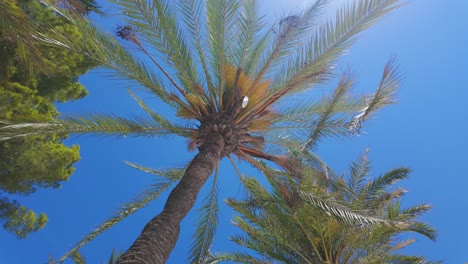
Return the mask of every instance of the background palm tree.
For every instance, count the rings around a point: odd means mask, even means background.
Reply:
[[[158,96],[160,103],[165,103],[173,108],[177,116],[188,122],[181,125],[156,112],[140,99],[131,94],[150,116],[129,118],[108,114],[97,114],[66,116],[53,122],[43,123],[25,123],[3,122],[0,128],[1,139],[6,139],[40,133],[52,133],[93,134],[116,137],[137,136],[155,137],[173,135],[189,138],[189,149],[199,149],[198,153],[183,171],[181,180],[171,193],[162,212],[148,223],[139,237],[119,261],[126,262],[164,263],[178,238],[180,222],[192,207],[201,188],[223,158],[234,155],[258,168],[263,168],[256,159],[262,159],[284,166],[286,161],[277,154],[285,151],[285,142],[291,140],[302,143],[305,149],[312,149],[323,136],[351,137],[358,133],[361,123],[382,107],[392,103],[399,77],[392,59],[387,63],[377,92],[363,97],[352,97],[349,92],[355,82],[351,73],[345,72],[331,95],[312,103],[288,104],[285,98],[316,86],[334,76],[336,59],[352,44],[357,34],[397,7],[397,0],[362,0],[342,8],[337,12],[337,20],[318,23],[317,19],[326,1],[318,0],[300,13],[286,17],[267,28],[256,12],[255,1],[177,1],[169,3],[164,1],[124,0],[115,2],[126,16],[128,25],[118,27],[117,36],[128,42],[120,41],[109,34],[101,31],[88,22],[55,7],[55,11],[67,17],[80,27],[87,41],[75,43],[63,36],[41,36],[44,41],[85,53],[91,59],[113,71],[117,77],[132,79]],[[191,258],[193,262],[203,261],[211,243],[208,235],[196,240]],[[201,219],[197,234],[214,233],[215,217]],[[206,207],[209,216],[216,213],[214,194]],[[136,208],[129,208],[113,218],[118,220],[134,212]],[[136,49],[147,57],[132,55],[129,50]],[[112,225],[108,224],[90,236],[96,235]],[[152,193],[157,194],[161,189],[155,188]]]
[[[357,161],[351,164],[348,175],[340,177],[309,155],[302,155],[302,162],[296,154],[294,169],[286,173],[271,169],[271,192],[261,186],[255,178],[242,178],[248,190],[248,197],[242,201],[231,199],[227,203],[241,215],[236,217],[233,223],[245,233],[231,238],[237,244],[255,251],[260,254],[261,258],[245,253],[214,254],[209,263],[232,261],[242,263],[422,263],[430,263],[422,257],[399,255],[397,251],[415,242],[414,238],[402,239],[402,233],[413,232],[434,240],[437,232],[428,225],[417,220],[418,216],[430,209],[430,205],[424,204],[403,208],[400,202],[406,191],[393,186],[399,181],[407,178],[410,170],[404,167],[394,169],[368,180],[371,168],[366,154]]]

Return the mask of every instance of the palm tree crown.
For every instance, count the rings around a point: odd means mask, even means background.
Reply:
[[[356,39],[357,34],[397,7],[398,0],[360,0],[337,11],[336,20],[320,23],[318,19],[327,1],[317,0],[301,12],[287,16],[270,26],[259,16],[255,0],[195,0],[191,1],[139,0],[113,0],[126,24],[117,29],[117,37],[104,32],[90,22],[48,3],[53,9],[71,20],[81,29],[84,41],[77,42],[55,33],[40,36],[43,41],[66,48],[77,50],[111,71],[115,77],[133,80],[135,84],[146,88],[175,110],[176,115],[189,123],[181,125],[157,112],[130,91],[131,95],[149,116],[128,118],[109,114],[93,114],[66,116],[49,122],[20,123],[0,121],[0,140],[43,133],[95,134],[114,137],[139,136],[153,137],[175,135],[187,138],[189,149],[199,149],[199,152],[186,168],[157,172],[168,180],[165,186],[160,185],[130,204],[103,226],[94,231],[74,249],[146,204],[174,181],[181,181],[170,194],[163,212],[148,223],[140,237],[121,259],[127,263],[141,259],[135,252],[156,256],[147,263],[164,263],[177,240],[180,222],[192,207],[200,189],[225,156],[235,155],[259,168],[263,168],[257,159],[271,161],[288,168],[288,161],[279,154],[292,144],[301,146],[304,150],[313,149],[322,137],[351,137],[358,133],[363,122],[379,109],[394,102],[394,93],[398,86],[399,76],[393,58],[388,62],[377,90],[372,95],[355,97],[349,94],[356,81],[349,71],[345,72],[331,95],[315,101],[296,104],[288,103],[287,98],[326,81],[335,75],[335,64],[338,58]],[[201,253],[193,253],[192,262],[202,262],[211,242],[200,238],[201,243],[194,247]],[[201,220],[199,228],[212,233],[215,226],[209,220]],[[136,168],[152,172],[156,171],[132,164]],[[136,48],[141,54],[132,53]]]
[[[284,172],[270,169],[271,192],[261,186],[255,178],[242,178],[249,192],[247,198],[242,201],[231,199],[227,203],[240,214],[233,223],[245,233],[231,238],[235,243],[258,252],[261,258],[247,253],[213,254],[210,259],[210,264],[229,260],[241,263],[393,263],[430,263],[422,257],[397,254],[397,251],[415,242],[413,238],[402,240],[400,235],[406,232],[413,232],[434,240],[436,236],[435,230],[426,223],[417,221],[417,217],[430,209],[430,205],[424,204],[402,208],[401,200],[406,192],[405,189],[393,187],[397,182],[407,178],[410,171],[408,168],[396,168],[370,180],[366,180],[370,173],[370,163],[365,155],[351,165],[347,177],[339,176],[327,167],[322,166],[308,154],[302,155],[301,161],[295,156],[296,166],[294,171]]]

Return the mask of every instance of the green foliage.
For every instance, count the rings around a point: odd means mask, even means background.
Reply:
[[[74,170],[73,164],[79,160],[79,146],[75,145],[68,147],[64,145],[60,142],[60,138],[52,138],[41,136],[36,136],[27,139],[23,138],[0,142],[0,155],[2,158],[0,161],[0,190],[9,193],[27,195],[35,192],[36,188],[56,188],[60,187],[60,183],[67,180]]]
[[[77,82],[77,77],[85,73],[95,65],[87,62],[82,54],[58,47],[41,44],[31,37],[52,30],[68,35],[76,41],[81,41],[82,37],[77,28],[68,21],[41,5],[39,1],[28,0],[8,1],[0,1],[0,58],[2,62],[0,68],[0,120],[51,120],[59,115],[53,103],[79,99],[88,94],[84,87]],[[19,138],[0,142],[0,195],[6,194],[29,195],[35,192],[37,188],[59,188],[62,181],[67,181],[74,170],[73,164],[79,160],[79,147],[75,145],[68,147],[60,142],[67,135],[36,135],[26,138]],[[39,215],[23,207],[17,201],[11,202],[6,198],[2,198],[0,219],[8,231],[15,233],[18,238],[25,238],[27,234],[41,229],[48,220],[44,214]]]
[[[13,201],[13,202],[6,198],[0,198],[0,222],[3,223],[3,228],[10,232],[15,234],[19,238],[25,238],[29,233],[37,231],[44,227],[47,221],[47,217],[43,212],[38,216],[36,213],[20,205],[17,201]]]
[[[39,134],[70,133],[81,134],[86,133],[122,138],[128,135],[147,137],[174,134],[188,138],[190,150],[202,147],[210,135],[221,134],[226,143],[222,156],[234,155],[258,168],[269,176],[270,172],[257,158],[288,167],[282,158],[268,151],[275,147],[278,152],[287,153],[291,145],[299,145],[302,151],[314,149],[324,137],[352,137],[359,133],[363,123],[381,108],[394,102],[394,94],[400,79],[393,58],[387,64],[377,91],[367,96],[351,96],[350,91],[355,82],[350,72],[345,72],[335,90],[312,106],[310,102],[298,104],[288,99],[337,75],[335,64],[355,40],[358,34],[398,7],[399,0],[360,0],[339,9],[334,20],[316,21],[328,1],[317,0],[303,11],[283,18],[268,26],[258,14],[254,0],[240,1],[200,0],[184,1],[112,0],[126,24],[117,29],[117,36],[101,31],[97,25],[51,3],[51,9],[68,19],[80,29],[83,39],[78,41],[58,27],[48,31],[43,40],[54,46],[67,48],[72,52],[86,55],[88,59],[109,69],[112,76],[145,88],[174,109],[172,115],[191,122],[187,125],[176,125],[155,111],[146,103],[132,94],[140,106],[150,116],[130,119],[109,114],[89,114],[63,117],[47,122],[0,122],[0,141]],[[302,181],[291,198],[302,200],[300,216],[305,222],[315,221],[329,225],[312,232],[334,232],[344,224],[367,226],[400,226],[399,210],[390,206],[392,217],[368,211],[349,200],[329,195],[328,190],[335,194],[344,184],[338,180],[331,182],[323,177]],[[240,177],[255,198],[246,203],[240,203],[235,209],[255,220],[257,208],[270,212],[291,230],[299,230],[291,216],[282,213],[292,211],[292,200],[280,200],[282,190],[278,189],[273,195],[254,182]],[[203,206],[190,257],[192,262],[203,262],[209,252],[216,225],[217,204],[215,186]],[[148,203],[179,178],[170,178],[151,188],[81,240],[63,259],[95,237]],[[310,247],[303,251],[300,246],[309,244],[300,241],[299,250],[277,234],[288,235],[277,224],[262,241],[270,243],[269,255],[285,261],[297,258],[292,263],[304,263],[297,257],[304,252],[314,252]],[[291,190],[292,175],[280,185],[272,180],[272,185]],[[369,187],[376,196],[381,194],[383,180]],[[253,264],[254,257],[243,254],[236,254],[234,258]],[[252,227],[238,219],[243,229],[260,234]],[[239,244],[251,245],[251,241],[239,238]],[[413,230],[424,230],[424,226],[416,225]],[[151,172],[148,168],[132,165],[136,168]],[[309,170],[312,175],[320,174],[319,170]]]
[[[322,263],[430,263],[422,257],[399,255],[397,251],[415,242],[412,238],[401,240],[401,234],[412,232],[434,240],[437,232],[426,223],[419,222],[417,218],[431,208],[426,204],[418,205],[403,209],[399,204],[405,191],[394,186],[399,181],[407,178],[410,170],[406,168],[397,168],[377,177],[366,179],[371,169],[366,155],[350,166],[350,174],[346,177],[339,177],[332,171],[316,164],[306,153],[301,159],[297,156],[288,159],[296,165],[285,171],[269,169],[269,179],[273,188],[270,192],[263,187],[253,178],[243,179],[249,194],[245,200],[228,200],[228,204],[241,215],[235,218],[234,224],[243,230],[244,234],[232,237],[232,241],[242,246],[256,251],[261,257],[259,258],[238,253],[214,254],[208,262],[213,263],[231,260],[240,263]]]

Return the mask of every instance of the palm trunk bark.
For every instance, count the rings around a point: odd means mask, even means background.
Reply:
[[[169,195],[164,208],[162,212],[147,223],[140,235],[129,249],[118,259],[117,264],[137,263],[142,264],[162,264],[166,262],[178,239],[181,221],[186,216],[193,206],[196,200],[198,194],[204,184],[212,173],[216,165],[222,157],[221,157],[224,146],[224,140],[221,135],[216,134],[209,137],[205,144],[200,148],[200,152],[196,155],[187,168],[185,173],[181,180]]]

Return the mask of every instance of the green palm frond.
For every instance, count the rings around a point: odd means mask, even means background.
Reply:
[[[246,74],[249,75],[249,70],[244,68],[251,57],[255,56],[254,47],[256,43],[256,39],[255,36],[265,27],[265,23],[263,21],[261,16],[260,18],[258,12],[258,8],[256,5],[256,0],[247,0],[241,2],[241,10],[240,15],[238,18],[240,22],[236,24],[235,33],[235,43],[238,44],[232,46],[233,65],[237,65],[245,70]]]
[[[383,257],[382,261],[386,263],[397,264],[439,264],[443,262],[439,261],[430,261],[423,257],[414,256],[398,255],[389,255],[391,256],[387,256]]]
[[[294,84],[297,88],[308,87],[316,83],[316,79],[310,78],[323,71],[330,72],[333,63],[355,40],[357,35],[397,7],[398,0],[360,0],[351,4],[347,4],[337,11],[335,22],[329,21],[321,25],[307,43],[299,51],[296,55],[291,57],[277,73],[274,79],[273,85],[274,89],[283,89]]]
[[[213,185],[210,191],[205,199],[205,203],[199,211],[200,211],[198,218],[197,228],[193,236],[193,240],[189,259],[190,263],[198,264],[205,263],[210,253],[209,251],[212,244],[218,221],[219,206],[218,205],[218,198],[217,183],[219,171],[219,164],[216,169],[215,176],[213,180]]]
[[[69,20],[75,25],[80,28],[80,32],[83,36],[81,40],[70,39],[59,32],[53,30],[46,35],[42,34],[40,37],[43,42],[53,45],[73,50],[79,53],[87,55],[88,59],[110,70],[109,75],[111,77],[126,80],[132,80],[135,84],[140,84],[154,93],[162,100],[172,105],[167,98],[169,94],[162,84],[160,77],[156,74],[147,66],[128,51],[123,48],[112,34],[106,33],[90,23],[90,21],[81,19],[58,8],[49,2],[43,2],[56,12]]]
[[[61,263],[71,254],[76,251],[102,233],[132,214],[139,210],[158,197],[163,192],[172,186],[174,182],[176,182],[182,178],[185,168],[162,170],[157,170],[144,167],[127,161],[126,164],[132,167],[155,175],[164,177],[166,179],[160,180],[156,183],[150,185],[148,189],[144,191],[131,201],[125,204],[111,217],[88,234],[84,237],[71,249],[60,258],[59,263]]]
[[[405,230],[408,231],[409,231],[417,233],[423,235],[432,240],[436,240],[437,236],[437,231],[431,226],[426,223],[418,222],[416,222],[412,224]]]
[[[303,11],[297,14],[292,14],[282,19],[277,23],[278,27],[273,29],[269,34],[275,34],[275,38],[271,42],[270,46],[265,49],[260,60],[256,75],[257,76],[252,85],[255,86],[269,69],[275,72],[277,63],[282,63],[282,60],[296,50],[300,42],[302,45],[303,38],[309,34],[314,25],[314,21],[320,14],[327,0],[318,0],[311,4]]]
[[[163,127],[177,135],[182,136],[186,136],[186,130],[184,134],[184,130],[179,127],[175,125],[163,116],[162,115],[157,113],[140,98],[129,89],[128,90],[128,91],[130,95],[147,114],[155,121]]]
[[[86,115],[74,115],[64,116],[54,121],[38,123],[18,123],[7,121],[0,122],[0,140],[7,140],[11,138],[29,136],[29,135],[59,133],[80,135],[85,134],[93,134],[101,136],[118,138],[130,136],[142,136],[149,137],[166,136],[177,133],[183,134],[190,132],[185,128],[178,128],[172,127],[166,128],[152,119],[141,117],[126,118],[111,114],[90,114]]]
[[[215,83],[219,90],[213,92],[218,93],[219,106],[222,106],[223,82],[225,69],[224,68],[227,63],[229,63],[226,52],[233,43],[233,36],[232,31],[234,25],[238,19],[237,14],[240,7],[239,1],[235,0],[224,1],[210,0],[206,0],[206,10],[209,41],[209,47],[212,58],[210,58],[211,66],[214,75]]]
[[[370,117],[377,111],[383,107],[395,103],[395,93],[400,84],[401,76],[398,72],[398,68],[396,64],[396,59],[393,57],[391,57],[384,68],[383,75],[377,90],[371,95],[365,98],[362,103],[362,108],[359,112],[353,119],[350,124],[350,130],[355,133],[359,133],[362,123]]]
[[[180,26],[176,14],[168,5],[165,1],[157,0],[153,1],[143,0],[121,0],[113,2],[121,7],[123,12],[126,16],[127,23],[137,28],[145,43],[150,44],[152,48],[160,52],[161,55],[168,59],[167,63],[176,71],[175,73],[182,85],[187,91],[191,91],[195,83],[197,83],[197,74],[192,59],[193,57],[187,44],[185,38],[181,33]]]
[[[70,256],[72,260],[74,263],[75,264],[86,264],[86,261],[83,255],[82,255],[77,251],[73,251]]]
[[[327,131],[328,132],[334,131],[335,134],[342,135],[344,126],[340,124],[346,122],[345,119],[336,119],[332,120],[336,112],[336,108],[341,104],[354,84],[354,80],[350,74],[344,74],[325,108],[319,115],[318,121],[315,121],[315,128],[313,129],[304,145],[303,149],[311,149],[315,147],[321,137],[328,135]],[[335,129],[329,129],[331,124],[337,124]],[[337,121],[337,123],[333,122],[335,120]],[[343,134],[347,136],[347,133]],[[341,130],[339,129],[341,126]]]
[[[352,192],[352,195],[355,196],[359,194],[364,187],[365,185],[364,186],[365,177],[369,175],[371,169],[370,165],[370,161],[368,159],[368,155],[369,149],[366,149],[366,151],[365,155],[361,156],[357,162],[352,162],[350,168],[349,167],[350,173],[347,184]]]
[[[332,200],[328,200],[327,198],[320,197],[311,193],[307,193],[299,190],[299,195],[306,201],[312,205],[320,208],[324,210],[327,214],[332,215],[338,220],[343,222],[349,225],[357,225],[355,224],[363,225],[386,224],[398,224],[398,223],[375,217],[367,215],[362,214],[349,209],[349,208]]]
[[[182,13],[181,19],[184,23],[186,29],[188,33],[187,39],[192,43],[193,49],[197,51],[200,62],[203,69],[203,72],[210,95],[214,95],[214,86],[212,81],[212,77],[210,73],[208,62],[209,58],[207,57],[205,48],[204,48],[207,44],[204,40],[203,36],[207,34],[204,27],[201,27],[202,23],[207,22],[201,19],[205,14],[203,13],[204,9],[203,9],[205,2],[200,0],[194,0],[190,1],[177,1],[179,8],[181,15]],[[214,101],[214,97],[211,97],[211,100]]]
[[[36,37],[39,29],[35,28],[30,18],[20,7],[18,1],[14,0],[6,0],[0,2],[0,24],[1,40],[16,44],[19,57],[21,60],[28,62],[29,70],[36,70],[46,72],[48,68],[41,53],[35,44],[36,44]]]
[[[388,188],[392,185],[401,180],[406,179],[411,171],[409,168],[402,167],[402,168],[393,169],[367,183],[361,190],[360,196],[368,199],[372,199],[381,192]]]

